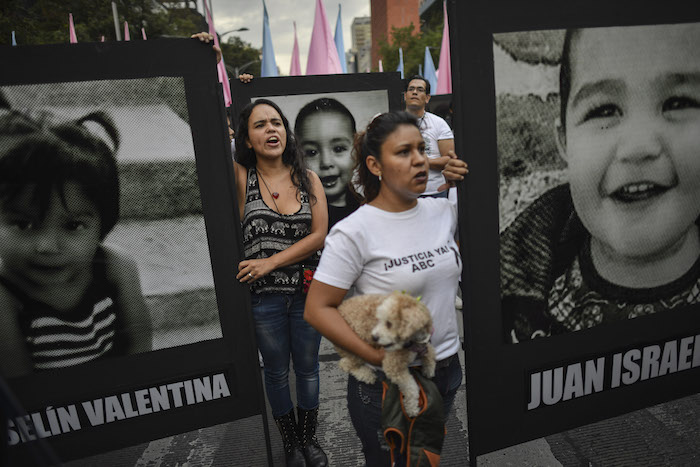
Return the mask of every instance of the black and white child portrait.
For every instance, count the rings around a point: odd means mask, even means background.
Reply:
[[[0,88],[0,311],[0,370],[6,378],[83,364],[107,358],[135,354],[221,337],[203,219],[182,78],[148,78],[11,86]]]
[[[554,147],[564,164],[559,166],[544,150],[540,161],[532,154],[512,154],[502,125],[525,107],[506,105],[507,98],[496,66],[496,89],[501,89],[497,114],[499,122],[499,162],[501,177],[501,294],[505,341],[515,343],[531,339],[582,330],[606,323],[685,308],[700,303],[700,233],[697,226],[700,213],[700,23],[593,28],[568,30],[563,36],[558,89],[542,98],[530,95],[518,102],[540,109],[528,117],[528,132],[546,116],[550,116],[549,136],[540,140],[530,132],[528,144],[519,146],[523,151]],[[512,44],[508,34],[496,34],[495,43]]]
[[[276,96],[266,97],[278,104],[294,125],[294,132],[303,153],[307,166],[318,174],[323,184],[329,207],[329,229],[338,221],[355,210],[360,205],[351,191],[354,164],[352,150],[355,133],[360,129],[364,129],[374,115],[390,110],[387,91],[383,90],[339,92],[329,94],[306,94],[290,96]]]

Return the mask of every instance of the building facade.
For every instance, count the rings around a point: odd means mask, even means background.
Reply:
[[[371,50],[371,60],[372,66],[376,67],[379,57],[378,52],[379,48],[378,44],[381,39],[389,40],[392,27],[401,28],[413,24],[416,32],[420,29],[419,4],[419,0],[371,0],[371,36],[373,40]]]
[[[355,58],[353,71],[360,73],[370,71],[372,67],[371,54],[372,42],[371,17],[354,17],[351,27],[352,43],[352,52]]]

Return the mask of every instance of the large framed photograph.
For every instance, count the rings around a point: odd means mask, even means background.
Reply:
[[[352,150],[355,133],[364,130],[375,115],[392,110],[400,110],[403,88],[399,72],[384,73],[266,78],[255,78],[249,84],[231,80],[234,105],[232,120],[238,125],[238,115],[245,105],[257,99],[268,99],[278,105],[289,122],[298,141],[308,168],[317,173],[323,184],[329,207],[329,228],[341,219],[355,210],[359,205],[350,188],[353,176],[353,163]]]
[[[18,402],[8,420],[9,455],[13,465],[48,446],[63,461],[261,413],[262,392],[246,290],[231,272],[240,259],[240,241],[221,88],[216,78],[213,50],[193,40],[163,40],[149,42],[85,44],[4,48],[0,59],[12,73],[3,73],[0,82],[0,329],[0,371]],[[13,396],[3,393],[4,407]]]
[[[469,434],[472,457],[700,391],[700,192],[698,188],[700,137],[700,15],[677,1],[654,9],[632,2],[575,2],[566,6],[552,2],[487,2],[451,2],[452,23],[465,25],[452,35],[459,67],[453,95],[460,120],[455,126],[458,154],[469,154],[470,176],[460,199],[465,288]]]

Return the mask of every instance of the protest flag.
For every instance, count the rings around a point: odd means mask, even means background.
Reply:
[[[444,26],[439,61],[439,69],[440,71],[437,78],[436,94],[452,94],[452,82],[449,34],[448,20],[446,2],[443,2]]]
[[[332,38],[331,33],[326,17],[325,8],[321,0],[317,0],[314,21],[307,62],[306,75],[330,74],[343,73],[335,43]]]
[[[296,22],[293,22],[294,28],[294,40],[293,47],[292,56],[289,75],[292,76],[298,76],[302,75],[301,71],[300,62],[299,49],[297,35],[296,26]]]
[[[225,106],[228,107],[232,104],[232,100],[229,80],[225,66],[223,55],[217,66],[217,71],[219,82],[222,84],[224,97]],[[209,27],[209,32],[213,37],[215,46],[220,47],[218,37],[216,33],[213,19],[207,1],[205,1],[204,3],[206,10],[207,20]]]
[[[75,29],[73,19],[72,13],[69,13],[69,39],[70,43],[77,43],[77,38]]]
[[[347,73],[347,67],[345,58],[344,43],[342,29],[341,10],[341,6],[339,3],[339,8],[334,38],[335,43],[338,54],[339,59],[343,73]]]
[[[271,38],[271,33],[269,23],[269,18],[264,0],[263,1],[263,7],[264,11],[263,22],[263,41],[262,54],[261,73],[261,77],[273,77],[278,76],[278,72],[276,62],[273,46]]]
[[[424,64],[423,68],[424,72],[422,75],[430,85],[430,94],[435,95],[437,91],[437,77],[435,68],[431,53],[428,46],[426,46],[425,49]]]

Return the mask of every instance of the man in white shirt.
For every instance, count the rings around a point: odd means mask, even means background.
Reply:
[[[445,179],[441,173],[450,158],[456,157],[454,150],[454,137],[452,131],[446,121],[440,117],[425,110],[430,98],[430,84],[421,76],[415,75],[407,81],[404,97],[406,105],[406,111],[414,115],[418,120],[420,130],[426,145],[426,153],[429,159],[429,179],[425,190],[422,196],[441,197],[448,197],[448,189],[438,193],[438,187],[446,183]]]
[[[407,82],[404,97],[406,105],[406,111],[412,114],[418,118],[420,130],[426,145],[426,153],[429,159],[429,179],[422,197],[448,198],[449,193],[453,192],[455,197],[449,197],[456,206],[456,191],[450,189],[439,192],[438,188],[446,182],[442,172],[449,159],[457,157],[454,151],[454,136],[451,129],[445,120],[439,116],[426,111],[426,106],[430,99],[430,84],[425,78],[419,75],[414,75]],[[458,294],[455,298],[455,305],[456,309],[462,309],[462,300]]]

